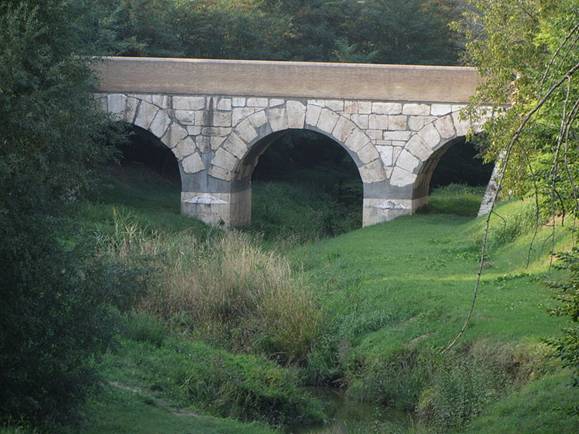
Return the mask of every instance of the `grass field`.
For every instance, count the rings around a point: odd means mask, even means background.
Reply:
[[[473,319],[455,351],[441,357],[440,351],[460,329],[472,299],[483,221],[473,218],[481,192],[455,187],[434,193],[428,212],[318,241],[311,227],[322,227],[329,214],[319,211],[331,200],[313,193],[308,201],[287,196],[292,187],[257,186],[255,196],[258,210],[250,232],[268,228],[263,249],[276,249],[275,225],[280,234],[294,233],[297,241],[283,245],[294,270],[305,277],[325,320],[306,360],[298,366],[279,366],[261,354],[239,355],[215,341],[208,345],[151,325],[138,337],[125,335],[99,365],[106,383],[86,407],[85,433],[185,433],[265,433],[277,429],[266,421],[292,432],[291,414],[304,423],[320,423],[326,405],[305,392],[305,386],[334,387],[351,402],[364,402],[376,409],[396,408],[413,416],[403,424],[379,417],[368,423],[355,423],[346,432],[474,432],[576,433],[579,423],[570,377],[551,360],[542,339],[558,334],[563,323],[546,312],[555,301],[543,282],[548,273],[551,231],[540,230],[526,266],[530,240],[529,210],[521,200],[501,205],[492,226],[491,242]],[[185,231],[203,240],[216,231],[178,214],[179,195],[176,186],[136,169],[109,177],[105,193],[76,209],[74,223],[82,231],[111,231],[114,226],[114,209],[127,211],[145,232],[163,233],[176,239]],[[570,246],[570,235],[560,229],[554,237],[558,250]],[[190,384],[193,372],[204,372],[203,390]],[[275,222],[265,220],[267,206],[274,207]],[[349,230],[355,218],[341,225],[339,232]],[[205,372],[204,353],[212,357]],[[331,425],[324,431],[311,432],[342,432]],[[269,411],[279,413],[273,418],[263,417]],[[239,413],[244,407],[255,413]],[[268,410],[268,402],[278,403]]]

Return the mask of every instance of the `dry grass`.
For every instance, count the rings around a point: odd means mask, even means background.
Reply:
[[[265,251],[249,235],[236,231],[220,232],[201,243],[192,233],[184,232],[172,235],[163,235],[147,232],[131,221],[130,217],[117,214],[115,218],[115,229],[112,235],[102,239],[103,251],[127,261],[136,256],[148,256],[153,258],[156,269],[156,281],[142,301],[141,308],[167,320],[184,319],[192,332],[199,337],[216,341],[238,351],[260,351],[285,363],[303,361],[320,329],[321,313],[305,281],[291,269],[289,262],[280,253]]]

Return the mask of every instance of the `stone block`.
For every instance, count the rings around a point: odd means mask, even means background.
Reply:
[[[405,149],[400,153],[400,154],[396,162],[396,166],[405,170],[409,172],[413,172],[414,170],[418,168],[421,162],[420,160]]]
[[[226,137],[220,136],[212,136],[208,139],[210,139],[210,146],[213,151],[217,150],[223,143],[225,141]]]
[[[406,115],[415,115],[413,116],[419,115],[426,116],[430,115],[430,105],[426,104],[406,103],[408,104],[404,104],[403,108],[402,113]]]
[[[187,131],[190,136],[196,136],[201,134],[203,128],[200,126],[195,126],[191,125],[193,126],[186,126]]]
[[[383,140],[405,141],[409,139],[412,132],[408,131],[384,131],[383,134]]]
[[[160,108],[152,104],[145,101],[141,101],[139,108],[135,117],[134,124],[144,129],[148,130],[156,115]]]
[[[127,97],[123,94],[107,94],[107,100],[108,112],[114,115],[119,118],[124,118],[124,114],[126,109],[126,103]]]
[[[140,100],[136,98],[132,97],[127,97],[126,100],[126,107],[124,115],[124,120],[130,124],[134,123],[134,122],[138,108],[140,104]]]
[[[288,123],[287,112],[284,106],[283,108],[275,108],[269,109],[267,115],[269,122],[271,128],[273,132],[278,131],[284,130],[288,128]]]
[[[235,107],[245,107],[246,103],[246,98],[244,97],[233,97],[232,100],[232,106]]]
[[[233,108],[232,115],[232,125],[237,125],[240,121],[254,113],[257,109],[252,107],[243,107],[241,108]]]
[[[251,143],[258,135],[255,129],[252,125],[248,119],[246,119],[239,123],[236,129],[237,134],[247,143]]]
[[[453,121],[452,116],[448,115],[443,117],[442,117],[435,121],[434,124],[442,139],[448,139],[454,137],[456,134]]]
[[[431,150],[434,150],[440,142],[441,138],[437,130],[433,124],[428,124],[417,133],[421,138],[426,146]]]
[[[226,136],[230,134],[231,132],[231,128],[229,127],[203,127],[201,131],[203,135],[212,136]]]
[[[411,185],[416,181],[417,175],[409,172],[398,167],[394,167],[392,174],[390,178],[390,184],[396,186],[401,187]]]
[[[253,125],[256,129],[261,127],[266,124],[267,124],[268,120],[266,114],[264,110],[260,110],[248,117],[249,122]]]
[[[351,120],[359,127],[363,129],[368,129],[369,127],[369,115],[365,114],[354,114],[352,115],[351,116]]]
[[[273,98],[269,100],[269,107],[276,107],[284,104],[286,100],[277,98]]]
[[[409,116],[408,121],[408,129],[412,131],[418,131],[423,128],[426,124],[431,123],[435,120],[436,120],[436,117],[428,116]]]
[[[302,103],[298,101],[291,100],[286,103],[288,122],[288,128],[296,128],[300,129],[304,128],[305,119],[306,113],[306,106]]]
[[[175,117],[178,121],[179,122],[184,125],[194,125],[196,124],[195,120],[196,118],[195,113],[197,112],[193,111],[183,110],[175,110],[174,113]]]
[[[317,126],[319,129],[329,134],[331,134],[334,128],[335,127],[340,116],[333,111],[326,108],[323,108],[320,115]]]
[[[402,113],[402,103],[392,103],[376,102],[372,102],[372,112],[376,114],[381,114],[396,115]]]
[[[416,134],[407,142],[405,149],[413,155],[418,158],[423,162],[427,160],[432,154],[432,149],[428,147],[428,145],[424,143],[420,135]]]
[[[431,115],[434,116],[443,116],[448,114],[452,112],[452,105],[450,104],[436,104],[436,103],[431,105]]]
[[[178,142],[173,151],[178,160],[182,160],[185,157],[195,152],[197,148],[194,139],[189,136]]]
[[[171,120],[169,116],[165,110],[159,110],[156,115],[149,127],[149,131],[157,137],[159,138],[163,137],[169,127]]]
[[[223,144],[223,148],[228,151],[236,157],[242,160],[247,151],[247,146],[245,142],[234,133],[232,133]]]
[[[377,159],[367,164],[366,164],[359,168],[360,175],[364,183],[372,183],[381,182],[386,180],[386,174],[383,167],[382,163],[380,159]]]
[[[380,140],[382,140],[383,130],[375,129],[369,129],[365,131],[368,136],[373,140],[375,141]]]
[[[232,102],[231,98],[219,98],[219,99],[216,105],[216,109],[222,111],[230,111],[232,108]]]
[[[378,130],[386,130],[388,129],[388,125],[389,117],[386,115],[371,114],[370,116],[369,114],[369,129]]]
[[[222,147],[216,151],[214,156],[211,162],[212,165],[220,167],[226,169],[230,171],[234,171],[238,163],[238,159],[234,155],[227,151]]]
[[[269,99],[265,98],[249,97],[251,98],[247,98],[246,105],[249,107],[255,107],[264,108],[268,106],[268,100]]]
[[[407,130],[407,116],[399,115],[391,115],[393,116],[388,116],[388,130],[394,131],[398,130]]]
[[[173,109],[178,110],[186,110],[190,111],[203,110],[206,108],[206,97],[190,96],[173,96]]]
[[[306,125],[312,126],[313,127],[317,126],[317,125],[322,108],[320,106],[313,104],[308,103],[306,111]]]
[[[219,179],[226,181],[231,181],[233,178],[233,171],[218,166],[212,165],[211,165],[208,171],[208,174],[213,177]]]
[[[369,163],[380,158],[380,155],[375,147],[372,143],[368,143],[368,144],[361,148],[357,153],[358,157],[363,164]]]
[[[341,116],[335,126],[332,134],[340,143],[344,143],[351,133],[356,127],[356,125],[352,121],[348,119],[344,116]]]
[[[193,153],[182,160],[182,167],[184,172],[191,174],[196,173],[205,169],[203,161],[198,153]]]
[[[178,124],[172,123],[166,132],[162,139],[165,144],[171,148],[173,148],[183,139],[188,136],[188,132],[185,128]]]
[[[385,166],[391,166],[394,164],[393,157],[393,150],[392,146],[376,146],[376,148],[381,158],[384,165]]]
[[[214,111],[213,114],[212,125],[218,127],[231,127],[232,125],[232,113],[228,111]]]
[[[348,149],[355,153],[370,141],[369,137],[359,129],[354,129],[350,135],[347,139],[345,144]]]

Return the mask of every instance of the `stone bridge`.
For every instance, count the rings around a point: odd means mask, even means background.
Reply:
[[[371,225],[411,213],[427,202],[431,177],[439,159],[450,146],[461,141],[470,129],[479,130],[479,125],[471,125],[459,115],[478,83],[479,77],[473,68],[456,67],[346,64],[319,63],[110,57],[94,66],[100,79],[98,98],[104,109],[120,119],[149,131],[171,149],[179,162],[182,188],[181,211],[211,224],[243,225],[251,220],[251,185],[252,173],[260,156],[282,131],[290,129],[308,129],[328,136],[347,151],[357,166],[364,186],[363,225]]]

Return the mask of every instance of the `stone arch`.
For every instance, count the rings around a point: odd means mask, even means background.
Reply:
[[[201,158],[201,153],[196,144],[195,139],[186,128],[174,119],[170,107],[170,97],[165,95],[148,95],[122,94],[107,94],[101,102],[105,111],[111,114],[116,119],[141,128],[151,133],[172,152],[178,161],[182,180],[185,174],[192,174],[204,170],[205,166]]]
[[[347,117],[334,111],[327,107],[298,100],[289,100],[278,106],[259,109],[240,120],[233,128],[231,132],[214,152],[208,171],[209,176],[219,181],[226,181],[230,183],[231,203],[237,204],[232,208],[239,217],[232,217],[231,221],[240,224],[249,223],[251,204],[251,177],[259,157],[271,143],[268,138],[281,131],[297,129],[314,131],[329,137],[349,153],[357,167],[364,186],[364,224],[370,224],[366,208],[367,196],[377,189],[376,185],[386,181],[386,173],[379,153],[368,135]]]
[[[431,177],[440,159],[449,148],[459,141],[465,138],[469,132],[480,133],[483,125],[488,116],[484,115],[481,122],[475,123],[462,119],[460,111],[454,111],[441,116],[426,124],[411,136],[396,160],[390,180],[391,185],[403,189],[411,201],[414,210],[427,203]]]
[[[290,100],[280,106],[260,109],[240,120],[216,151],[209,168],[209,175],[229,181],[241,181],[250,176],[255,164],[260,152],[255,149],[255,145],[275,132],[294,129],[303,129],[315,131],[329,137],[346,150],[357,165],[362,181],[366,184],[385,181],[386,175],[380,155],[369,136],[353,122],[345,116],[326,107],[296,100]]]

